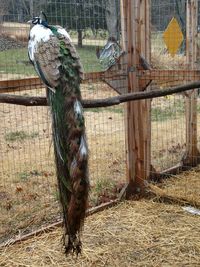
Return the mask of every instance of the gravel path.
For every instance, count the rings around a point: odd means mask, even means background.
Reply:
[[[13,40],[13,39],[7,37],[1,36],[0,37],[0,51],[3,51],[16,48],[22,48],[26,46],[26,43],[21,42]]]

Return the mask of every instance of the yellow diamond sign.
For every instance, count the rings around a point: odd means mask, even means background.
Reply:
[[[163,35],[163,38],[166,45],[169,53],[174,57],[177,52],[182,43],[184,38],[180,27],[178,21],[175,19],[177,18],[172,18],[172,19],[169,24]]]

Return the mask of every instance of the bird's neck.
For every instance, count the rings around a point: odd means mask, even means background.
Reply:
[[[57,36],[58,35],[58,31],[56,27],[48,24],[48,23],[44,21],[40,24],[39,25],[51,30],[52,33]]]
[[[48,28],[51,30],[54,35],[58,35],[58,31],[56,27],[54,26],[48,25]]]

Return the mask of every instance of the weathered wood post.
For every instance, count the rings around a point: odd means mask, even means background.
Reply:
[[[144,180],[148,178],[150,173],[150,138],[151,134],[150,119],[150,100],[138,101],[127,103],[126,126],[126,136],[127,158],[127,171],[128,181],[127,196],[133,193],[142,193],[144,186]],[[121,2],[122,26],[123,47],[127,51],[128,57],[128,92],[137,92],[141,90],[139,87],[139,77],[136,73],[139,68],[141,54],[148,62],[150,59],[150,37],[149,39],[150,31],[150,1],[146,0],[125,0]]]
[[[151,4],[151,0],[143,0],[141,1],[140,2],[140,23],[141,27],[140,32],[141,30],[140,47],[140,53],[142,57],[146,60],[146,62],[150,64],[151,58]],[[144,117],[143,128],[145,138],[144,141],[144,168],[145,174],[144,179],[148,179],[151,174],[150,172],[151,170],[151,100],[146,100],[142,102],[143,107],[142,111],[144,112],[143,117]],[[150,87],[146,87],[146,91],[149,91]],[[145,83],[148,83],[149,81],[150,80],[146,79]]]
[[[196,166],[198,163],[200,155],[197,146],[197,89],[196,91],[189,92],[186,98],[186,153],[184,156],[183,163],[185,167]],[[186,51],[187,65],[190,69],[194,70],[196,68],[197,50],[197,36],[198,14],[198,1],[194,0],[187,0],[186,24]]]

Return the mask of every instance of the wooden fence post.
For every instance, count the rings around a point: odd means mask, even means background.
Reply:
[[[127,171],[128,181],[127,196],[134,193],[142,193],[144,186],[144,180],[149,177],[150,167],[150,104],[149,100],[131,102],[127,103],[126,126],[126,136],[127,158]],[[137,70],[139,67],[140,59],[140,55],[146,58],[147,62],[150,58],[150,40],[149,36],[150,30],[150,12],[148,0],[125,0],[121,1],[122,21],[122,28],[123,46],[125,46],[128,56],[128,92],[136,92],[140,91],[139,84],[139,78],[137,74]]]
[[[142,57],[146,60],[146,62],[150,64],[151,58],[151,4],[151,0],[141,0],[140,3],[140,22],[141,28],[140,49],[140,53]],[[144,179],[148,179],[150,175],[151,167],[151,100],[145,100],[147,101],[142,101],[143,109],[142,109],[144,113],[143,115],[144,121],[143,120],[144,141],[144,168],[145,174]],[[147,87],[146,90],[149,91],[150,87]]]
[[[183,162],[184,166],[197,166],[199,159],[199,152],[197,146],[197,90],[188,93],[188,96],[186,96],[186,152],[184,156]],[[187,65],[190,69],[194,70],[196,66],[195,67],[195,63],[197,58],[197,36],[198,14],[198,1],[194,0],[187,0],[186,24],[186,53]]]

